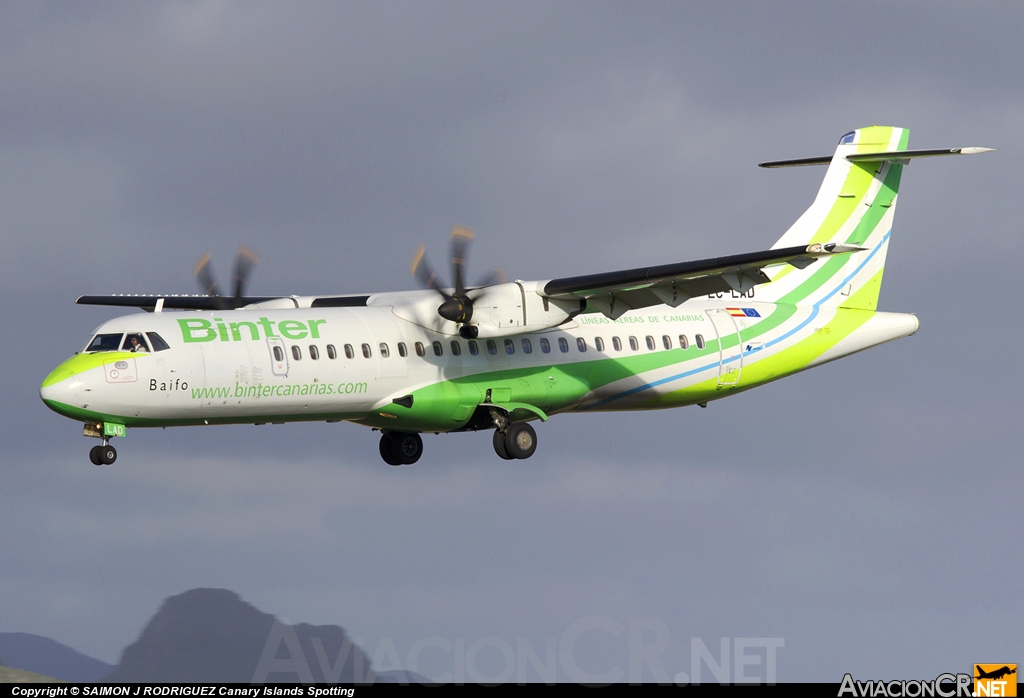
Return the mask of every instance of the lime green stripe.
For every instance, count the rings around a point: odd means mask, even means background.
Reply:
[[[133,358],[141,359],[150,355],[146,354],[123,352],[97,352],[99,353],[78,354],[64,361],[51,372],[42,383],[43,388],[50,386],[78,374],[83,373],[93,368],[126,359]]]

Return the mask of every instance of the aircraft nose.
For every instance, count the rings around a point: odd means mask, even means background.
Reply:
[[[43,382],[40,388],[40,396],[44,403],[53,410],[63,414],[63,407],[76,405],[82,384],[82,377],[68,367],[70,361],[63,363],[52,371]]]
[[[40,397],[52,410],[56,404],[71,405],[77,402],[81,381],[76,378],[69,378],[49,385],[45,384],[40,387]]]

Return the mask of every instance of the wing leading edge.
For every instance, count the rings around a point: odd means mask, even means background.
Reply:
[[[660,304],[676,307],[690,298],[708,294],[733,291],[743,293],[772,279],[762,270],[768,266],[786,264],[802,269],[823,257],[863,251],[861,247],[829,243],[785,248],[635,269],[556,279],[546,282],[542,294],[554,298],[584,298],[593,309],[614,320],[629,310]]]
[[[286,301],[292,303],[289,307],[300,307],[300,300],[309,301],[308,307],[356,307],[365,306],[369,295],[351,296],[331,296],[297,299],[287,296],[242,296],[237,298],[229,297],[205,295],[119,295],[84,295],[75,300],[77,304],[125,307],[137,307],[147,311],[153,311],[157,309],[180,310],[223,310],[233,307],[241,308],[252,305],[267,303],[274,301]]]

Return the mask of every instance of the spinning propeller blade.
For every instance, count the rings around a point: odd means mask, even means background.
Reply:
[[[425,249],[421,244],[414,256],[410,269],[412,274],[424,288],[438,291],[445,299],[438,309],[438,315],[460,326],[460,334],[467,337],[476,336],[476,328],[469,325],[472,319],[474,298],[481,294],[473,292],[492,285],[505,282],[507,278],[503,269],[492,270],[479,285],[471,288],[466,288],[465,281],[469,247],[476,234],[472,229],[462,226],[454,226],[450,235],[449,242],[452,271],[453,291],[450,295],[439,287],[436,273],[426,260]]]
[[[223,296],[220,292],[219,286],[212,269],[211,258],[209,251],[205,252],[197,261],[193,271],[198,283],[203,292],[217,300],[218,307],[225,310],[239,307],[243,304],[242,299],[247,283],[248,276],[254,266],[259,260],[258,254],[243,244],[239,249],[236,255],[235,266],[235,275],[233,287],[233,296],[229,298]]]

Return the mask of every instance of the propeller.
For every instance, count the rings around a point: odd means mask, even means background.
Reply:
[[[473,315],[473,302],[478,295],[473,292],[492,285],[508,281],[503,269],[494,269],[478,284],[470,289],[465,287],[465,273],[469,246],[475,235],[474,230],[461,226],[454,226],[450,238],[450,254],[454,287],[452,293],[448,293],[438,285],[438,275],[426,259],[425,248],[422,244],[414,256],[410,268],[411,273],[425,288],[437,291],[444,299],[438,310],[438,314],[443,318],[459,325],[459,334],[465,338],[476,338],[478,331],[477,327],[470,325]]]
[[[194,269],[194,274],[200,286],[206,295],[213,297],[219,308],[223,310],[238,308],[244,305],[243,299],[249,273],[259,260],[258,255],[251,249],[243,244],[236,253],[233,292],[231,297],[222,296],[212,268],[210,251],[205,252],[196,263]]]

